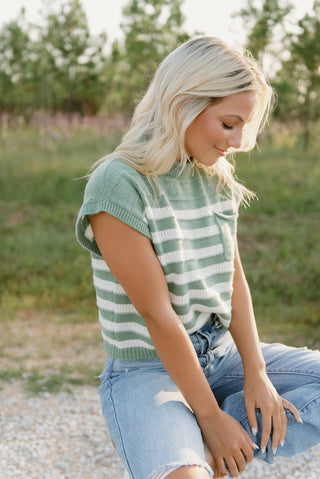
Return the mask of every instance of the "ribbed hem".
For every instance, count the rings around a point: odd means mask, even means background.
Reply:
[[[155,349],[146,349],[141,347],[127,348],[123,350],[116,347],[108,343],[104,340],[103,342],[106,353],[111,356],[117,358],[121,360],[132,360],[149,359],[153,358],[158,357]]]
[[[96,214],[102,211],[106,212],[116,217],[144,235],[151,239],[150,231],[146,223],[145,223],[124,208],[108,200],[103,200],[85,203],[81,208],[79,212],[76,224],[76,237],[80,244],[86,249],[96,254],[101,255],[98,247],[95,242],[91,241],[85,237],[84,233],[89,221],[86,216]]]

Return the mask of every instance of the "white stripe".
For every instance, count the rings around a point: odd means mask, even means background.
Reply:
[[[110,272],[110,270],[107,265],[104,259],[98,259],[92,258],[92,267],[97,270]]]
[[[167,229],[168,230],[158,231],[151,234],[153,243],[162,243],[165,241],[176,239],[189,239],[193,240],[202,238],[211,237],[215,236],[219,234],[219,229],[217,225],[213,225],[208,227],[195,229],[190,229],[188,230],[180,228],[177,224],[177,228]]]
[[[116,294],[123,295],[127,295],[121,284],[99,278],[98,277],[94,275],[93,278],[93,285],[103,291],[110,292]]]
[[[230,319],[226,319],[219,317],[219,319],[221,323],[225,328],[229,328],[230,323]]]
[[[106,311],[112,311],[117,314],[138,314],[136,310],[132,304],[119,304],[103,299],[98,296],[97,297],[97,306],[102,309]]]
[[[203,326],[205,325],[210,318],[211,317],[211,313],[209,314],[205,313],[201,313],[198,318],[195,324],[192,328],[188,329],[187,331],[189,335],[197,331]]]
[[[188,334],[191,334],[196,331],[206,323],[209,319],[212,313],[212,311],[208,312],[210,313],[206,312],[200,313],[197,319],[195,324],[192,328],[188,329],[187,328],[187,323],[183,323],[187,330]]]
[[[215,209],[213,210],[219,213],[223,213],[227,211],[231,211],[235,213],[236,213],[236,204],[234,200],[232,199],[230,200],[221,201],[219,202],[214,204],[213,208]]]
[[[228,314],[231,310],[231,306],[228,301],[225,301],[221,304],[216,306],[212,305],[209,306],[196,303],[190,305],[190,309],[188,313],[184,315],[179,315],[179,317],[184,324],[191,322],[193,320],[195,311],[200,312],[212,312],[224,314]],[[137,311],[132,304],[118,304],[101,298],[97,295],[97,307],[105,311],[111,311],[117,314],[134,314],[138,315]]]
[[[89,240],[92,242],[94,240],[94,236],[92,228],[90,223],[89,223],[84,233],[84,236]]]
[[[202,281],[206,278],[212,275],[222,273],[232,272],[234,268],[233,261],[229,261],[225,262],[216,264],[200,269],[182,273],[171,273],[166,275],[167,282],[171,282],[177,284],[186,284],[190,282],[198,281]],[[104,260],[98,260],[93,258],[92,261],[93,268],[106,272],[110,272]]]
[[[223,283],[218,283],[211,288],[207,288],[203,290],[195,289],[188,290],[186,294],[180,296],[170,293],[171,302],[175,305],[181,305],[188,304],[193,299],[207,299],[216,298],[220,293],[224,292],[228,292],[230,289],[230,284],[227,282],[221,282]]]
[[[231,308],[231,304],[230,299],[229,301],[225,301],[220,304],[207,306],[197,303],[191,304],[188,313],[184,315],[178,315],[181,321],[186,325],[194,320],[194,316],[195,312],[208,313],[226,314],[230,314]],[[97,307],[105,311],[111,311],[117,314],[129,314],[129,313],[138,315],[137,311],[132,304],[118,304],[101,298],[97,295]]]
[[[220,202],[214,204],[194,209],[179,210],[171,207],[157,208],[152,208],[149,206],[146,207],[144,212],[146,217],[154,220],[158,220],[165,219],[171,217],[175,217],[180,220],[188,220],[199,219],[207,216],[215,212],[220,213],[227,211],[235,211],[235,206],[233,200],[228,200]]]
[[[231,305],[228,305],[228,302],[226,302],[216,306],[207,306],[199,304],[192,304],[190,308],[190,311],[185,315],[178,315],[180,319],[186,327],[190,322],[194,321],[194,316],[195,312],[207,313],[226,314],[230,314],[231,309]]]
[[[120,349],[124,349],[132,347],[140,347],[151,350],[155,350],[154,346],[153,346],[143,340],[137,339],[118,341],[110,338],[101,330],[102,336],[106,342],[115,346]],[[188,334],[191,334],[196,331],[205,324],[208,319],[208,314],[202,313],[199,317],[196,323],[193,328],[188,331]],[[230,322],[225,320],[220,317],[219,319],[222,324],[228,327]]]
[[[194,289],[188,290],[186,294],[180,296],[170,293],[171,303],[177,306],[186,305],[190,303],[194,299],[203,299],[203,300],[215,298],[216,299],[219,293],[228,292],[230,287],[229,283],[225,282],[221,282],[223,283],[218,283],[211,288],[209,287],[203,290],[198,289]],[[126,292],[124,290],[120,284],[98,278],[94,275],[94,286],[98,288],[102,291],[109,292],[115,294],[127,296]]]
[[[151,337],[150,336],[146,327],[140,324],[132,322],[128,322],[122,323],[109,321],[104,318],[103,318],[100,313],[99,318],[99,320],[102,327],[107,330],[111,331],[120,332],[132,331],[147,337]]]
[[[218,244],[210,247],[188,250],[187,249],[175,251],[158,256],[160,263],[164,266],[171,263],[178,263],[187,261],[192,260],[197,260],[205,258],[211,258],[212,256],[216,256],[223,253],[223,244]]]
[[[154,350],[154,346],[149,344],[142,340],[137,339],[121,341],[117,341],[106,336],[102,330],[102,336],[106,342],[115,346],[119,349],[124,349],[132,347],[141,347],[145,349]]]
[[[171,282],[175,284],[187,284],[191,282],[203,282],[207,278],[213,275],[221,273],[232,272],[234,268],[233,261],[228,261],[222,263],[214,264],[203,268],[182,273],[181,274],[177,273],[171,273],[166,275],[166,279],[167,283]]]

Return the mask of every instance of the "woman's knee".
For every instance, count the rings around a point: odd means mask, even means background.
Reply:
[[[208,471],[204,468],[200,466],[182,466],[167,476],[168,479],[209,479],[210,477]]]

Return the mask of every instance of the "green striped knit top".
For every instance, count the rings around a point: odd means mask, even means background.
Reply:
[[[215,312],[223,328],[228,328],[231,320],[231,304],[234,251],[234,241],[238,211],[238,202],[232,194],[216,194],[216,177],[207,175],[205,170],[189,162],[182,171],[178,161],[168,173],[159,176],[152,187],[148,178],[120,160],[114,159],[102,163],[94,172],[87,184],[83,202],[77,219],[76,236],[81,245],[91,252],[93,276],[103,340],[106,352],[113,357],[130,360],[154,357],[156,352],[144,321],[135,309],[121,285],[116,280],[102,256],[97,245],[87,215],[105,211],[115,216],[149,238],[162,266],[168,286],[173,308],[189,334],[199,330]]]

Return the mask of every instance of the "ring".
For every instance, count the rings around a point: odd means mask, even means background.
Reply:
[[[280,413],[282,414],[286,414],[286,411],[285,410]]]

